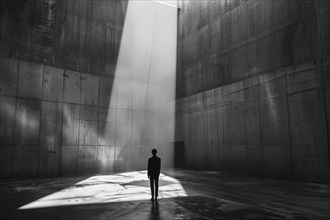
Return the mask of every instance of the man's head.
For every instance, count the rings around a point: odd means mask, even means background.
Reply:
[[[152,152],[153,155],[156,155],[157,154],[157,150],[155,149],[153,149]]]

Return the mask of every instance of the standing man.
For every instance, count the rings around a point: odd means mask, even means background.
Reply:
[[[151,200],[157,199],[158,195],[158,184],[160,172],[161,164],[161,160],[160,158],[156,156],[157,152],[156,148],[152,150],[152,155],[153,155],[148,161],[148,174],[147,174],[150,181],[151,192],[151,196],[152,196]],[[154,189],[155,186],[155,191]]]

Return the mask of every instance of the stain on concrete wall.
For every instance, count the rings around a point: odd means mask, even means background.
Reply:
[[[329,182],[329,86],[330,82],[329,67],[329,26],[330,5],[328,1],[302,1],[298,0],[262,1],[182,1],[178,2],[181,8],[179,15],[177,82],[176,140],[185,142],[186,159],[188,168],[223,170],[263,176],[318,182]]]

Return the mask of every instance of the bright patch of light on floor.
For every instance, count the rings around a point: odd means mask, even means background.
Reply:
[[[21,207],[18,209],[29,209],[77,205],[96,204],[143,200],[149,200],[151,196],[149,184],[149,180],[147,177],[146,171],[140,171],[138,172],[132,172],[109,175],[99,175],[88,178],[62,190],[44,197]],[[188,196],[180,182],[174,178],[161,174],[159,181],[159,199],[168,198],[181,197]]]

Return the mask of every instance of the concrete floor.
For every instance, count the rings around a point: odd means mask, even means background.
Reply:
[[[176,170],[167,170],[162,173],[160,180],[160,196],[157,203],[150,202],[149,184],[145,171],[104,175],[50,179],[8,180],[0,182],[0,195],[1,219],[68,219],[73,220],[129,219],[330,219],[330,185],[278,180],[226,174],[227,173]]]

